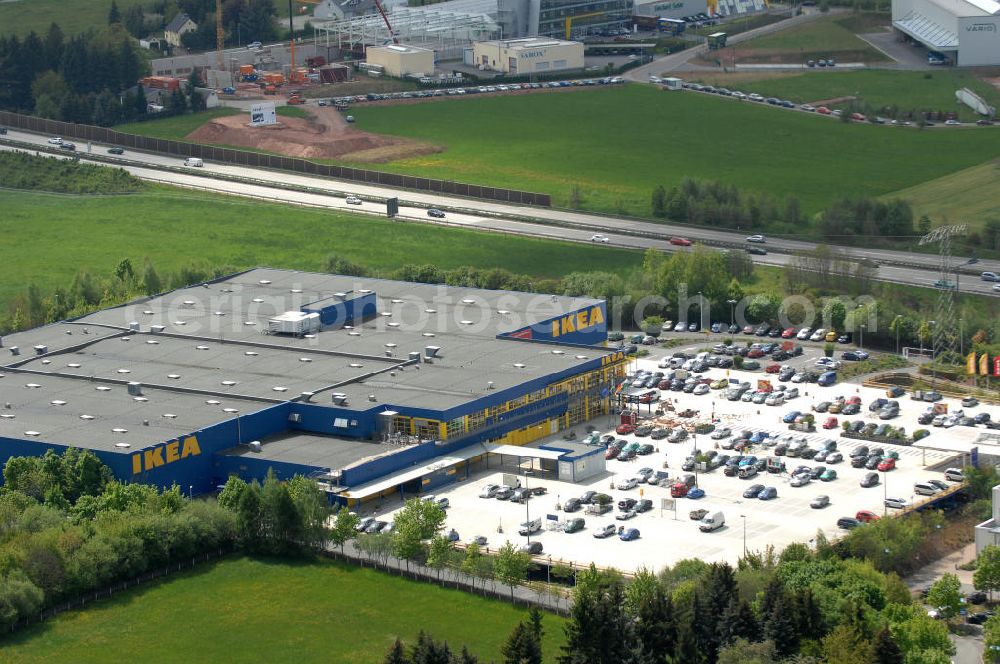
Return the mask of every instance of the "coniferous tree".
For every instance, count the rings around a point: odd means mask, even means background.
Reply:
[[[751,642],[759,640],[759,624],[749,603],[739,600],[738,596],[734,596],[719,623],[719,633],[720,647],[729,644],[741,638]]]
[[[382,664],[408,664],[408,660],[405,653],[401,640],[397,637],[394,643],[390,648]]]
[[[873,645],[874,655],[874,661],[878,664],[903,664],[905,659],[903,654],[887,627],[883,627],[876,635]]]
[[[786,594],[782,593],[772,607],[770,614],[765,618],[763,632],[764,638],[772,640],[775,644],[776,650],[781,657],[786,657],[794,653],[798,650],[800,639],[795,612],[795,604],[788,598]]]
[[[651,594],[643,598],[639,605],[636,628],[636,633],[639,649],[637,658],[640,664],[651,664],[663,662],[665,654],[674,652],[677,640],[677,631],[672,601],[659,584]]]
[[[115,0],[112,1],[108,16],[108,24],[111,25],[121,22],[121,14]]]

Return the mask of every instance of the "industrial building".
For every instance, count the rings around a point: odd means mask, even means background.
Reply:
[[[380,72],[393,77],[400,78],[413,74],[433,75],[435,67],[435,56],[433,50],[410,45],[391,44],[383,46],[369,46],[366,50],[366,64],[372,72],[371,66],[377,67]]]
[[[550,72],[564,70],[584,69],[584,47],[582,43],[535,37],[518,39],[478,42],[473,45],[473,54],[474,64],[483,69],[497,71],[513,75]]]
[[[662,18],[671,18],[678,19],[689,16],[695,16],[708,13],[708,4],[706,0],[656,0],[655,2],[635,3],[635,16],[654,16]]]
[[[280,478],[302,473],[319,479],[333,499],[349,503],[391,494],[417,492],[467,477],[475,464],[489,464],[492,451],[514,449],[608,412],[613,385],[624,375],[626,360],[622,353],[606,348],[606,307],[604,301],[259,268],[101,311],[84,317],[5,336],[0,346],[0,464],[15,455],[39,455],[72,447],[92,450],[122,480],[180,487],[193,494],[211,491],[229,477],[262,478],[272,468]],[[585,446],[549,444],[524,456],[545,456],[562,478],[581,478],[603,470],[603,458]]]
[[[943,56],[942,65],[946,60],[958,66],[990,66],[1000,64],[1000,3],[993,0],[892,0],[892,24],[894,29]]]

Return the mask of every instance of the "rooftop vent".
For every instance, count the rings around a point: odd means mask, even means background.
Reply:
[[[221,384],[228,387],[237,385],[237,381],[229,380],[223,380],[225,381],[221,381]]]
[[[24,387],[31,389],[36,389],[41,388],[41,385],[36,383],[27,383]]]
[[[145,315],[154,315],[155,312],[151,310],[144,310],[142,313]]]
[[[148,402],[150,400],[146,397],[142,396],[136,396],[132,398],[134,401],[142,403]]]
[[[271,281],[266,279],[262,279],[258,281],[260,285],[267,285],[271,284]]]
[[[213,312],[215,316],[225,316],[226,314],[225,312],[221,311],[216,311],[214,312]]]
[[[165,325],[150,325],[150,332],[153,334],[161,334],[165,329]]]
[[[342,292],[335,292],[333,296],[342,299],[346,297],[346,293]]]
[[[368,397],[368,401],[372,402],[376,402],[377,400],[375,394],[369,394]]]
[[[29,430],[24,432],[24,435],[32,437],[37,437],[41,435],[38,431]]]
[[[276,386],[272,388],[273,391],[278,392],[284,392],[288,390],[288,388],[283,386]]]
[[[218,400],[210,399],[205,402],[208,405],[218,405],[222,403]]]
[[[51,363],[51,360],[47,359],[40,360],[43,365],[47,365]]]
[[[177,415],[172,413],[163,413],[162,417],[170,419],[174,419],[178,416]]]
[[[181,378],[182,377],[178,374],[172,373],[171,374],[167,374],[168,379],[176,380]]]
[[[314,395],[314,392],[309,391],[305,391],[300,393],[302,400],[309,403]]]
[[[579,360],[582,360],[587,359],[587,356],[585,355],[576,355],[575,358]]]
[[[111,429],[112,432],[118,434],[124,434],[128,432],[128,430],[124,428],[120,427],[116,427]]]
[[[339,406],[343,406],[347,404],[347,395],[342,393],[333,393],[331,396],[332,403]]]
[[[65,405],[67,402],[63,400],[52,400],[50,403],[53,405],[60,406]]]
[[[420,355],[421,355],[419,351],[408,352],[408,357],[411,362],[419,362],[420,360]]]
[[[129,327],[130,331],[137,332],[141,331],[140,330],[140,326],[139,322],[135,321],[133,321],[129,323]]]
[[[400,323],[396,322],[390,322],[386,325],[389,327],[396,328],[396,327],[400,327]]]
[[[431,308],[427,308],[426,310],[425,308],[425,313],[432,314],[436,313],[438,311],[435,309]]]
[[[239,412],[239,410],[234,408],[225,408],[224,407],[223,412],[230,414],[235,414]]]
[[[94,420],[94,416],[87,414],[82,414],[78,417],[82,420],[86,421],[90,421]]]
[[[130,370],[125,368],[121,368],[117,370],[118,375],[119,374],[126,374],[130,373]]]
[[[359,292],[363,294],[368,294],[374,292],[370,289],[359,289]]]
[[[462,303],[468,305],[475,304],[475,300],[471,298],[464,298],[463,300],[462,298]]]
[[[254,298],[253,297],[252,302],[257,303],[262,303],[264,302],[263,298],[261,298],[257,297],[259,298]]]
[[[430,332],[426,332],[422,333],[422,336],[429,338],[432,338],[436,336],[434,333]]]
[[[517,368],[524,368],[527,366],[523,363],[515,363],[513,366]]]
[[[259,354],[259,353],[255,351],[245,351],[245,355],[248,356],[252,357],[260,355]]]
[[[395,304],[399,304],[404,302],[404,300],[396,298],[394,298],[390,301]]]
[[[176,326],[181,326],[186,325],[186,321],[180,320],[176,320],[172,323]]]
[[[36,355],[43,355],[48,352],[47,346],[39,344],[39,345],[34,346],[34,348]]]
[[[300,356],[299,361],[305,363],[309,363],[313,361],[312,358],[306,357],[301,357]]]
[[[303,292],[303,289],[299,288],[294,288],[290,289],[290,292],[294,294],[299,294]]]
[[[551,350],[552,354],[557,355],[561,355],[565,354],[565,351],[561,350]]]
[[[183,305],[187,307],[192,307],[197,303],[193,300],[183,300]]]
[[[256,322],[255,321],[251,321],[247,320],[249,321],[244,321],[244,325],[248,326],[252,326],[256,325]]]
[[[131,340],[131,337],[127,336],[125,336],[120,338],[120,341],[125,342],[127,342]]]
[[[111,388],[107,386],[99,386],[95,387],[95,390],[103,392],[107,392],[111,391]]]
[[[199,345],[195,347],[198,350],[209,350],[209,346],[203,345]]]
[[[349,367],[354,368],[362,368],[363,366],[363,364],[359,363],[351,363],[350,362]]]
[[[428,345],[430,346],[425,346],[424,352],[425,358],[429,359],[432,358],[437,357],[437,355],[442,348],[438,346],[432,346]]]
[[[11,355],[16,356],[18,356],[20,353],[18,346],[11,346],[10,351]]]
[[[255,453],[260,453],[262,450],[262,445],[260,441],[252,441],[247,444],[250,450]]]
[[[141,383],[137,382],[129,382],[127,388],[129,395],[136,396],[140,396],[142,393],[142,388]]]
[[[487,390],[491,390],[495,389],[495,385],[493,381],[488,381],[487,384]]]
[[[115,444],[115,447],[121,449],[126,449],[131,447],[130,443],[120,442]]]
[[[145,426],[149,426],[149,421],[148,419],[145,419],[142,421],[142,425]]]

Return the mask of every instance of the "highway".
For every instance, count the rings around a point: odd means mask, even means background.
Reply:
[[[657,248],[666,251],[686,250],[668,243],[672,235],[723,247],[743,247],[745,234],[676,224],[662,224],[641,220],[461,198],[433,193],[398,190],[359,183],[338,181],[284,172],[207,162],[203,168],[184,169],[181,157],[127,150],[122,157],[106,154],[107,146],[94,144],[91,148],[93,154],[120,162],[123,168],[143,179],[190,188],[272,201],[345,211],[385,215],[384,198],[396,196],[400,197],[400,219],[589,243],[591,235],[599,233],[609,236],[609,245],[635,249]],[[876,279],[931,288],[938,277],[936,256],[884,250],[843,248],[852,258],[866,258],[881,262]],[[766,246],[768,255],[752,257],[757,264],[786,265],[794,252],[815,248],[814,242],[769,238]],[[962,274],[961,291],[1000,296],[975,274]],[[49,137],[11,129],[6,139],[47,148]],[[430,219],[425,212],[428,207],[440,207],[448,212],[445,220]],[[1000,261],[981,261],[976,269],[1000,272]],[[350,192],[366,199],[361,206],[347,205],[343,197]],[[215,178],[213,175],[253,179],[255,184]],[[77,141],[77,155],[87,159],[87,145]]]

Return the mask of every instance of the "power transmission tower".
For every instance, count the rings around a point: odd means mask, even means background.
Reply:
[[[939,244],[939,266],[940,276],[937,285],[939,292],[936,308],[936,319],[932,332],[932,339],[934,358],[953,356],[955,352],[957,337],[955,325],[954,299],[957,280],[953,278],[955,274],[955,267],[952,262],[951,241],[954,236],[966,235],[968,225],[962,224],[937,227],[919,240],[919,245]]]

